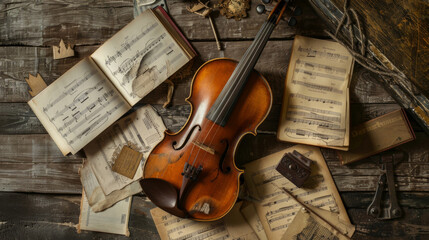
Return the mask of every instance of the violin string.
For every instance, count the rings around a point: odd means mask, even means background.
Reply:
[[[264,24],[263,29],[259,35],[260,36],[256,41],[252,49],[260,49],[262,45],[266,44],[266,38],[271,35],[271,30],[274,30],[275,24],[270,26],[267,20]],[[210,135],[210,133],[215,125],[217,126],[214,135],[213,133],[209,144],[207,145],[211,145],[221,126],[215,123],[222,117],[222,115],[218,115],[207,133],[202,143],[204,143]],[[245,56],[244,54],[243,59],[250,58],[251,62],[255,60],[261,54],[258,54],[253,51],[246,51]],[[250,66],[246,65],[245,64],[245,68],[239,69],[237,75],[237,79],[242,78],[245,73],[249,70]],[[199,148],[195,157],[192,163],[192,167],[197,160],[201,149]],[[233,85],[232,93],[235,93],[240,84],[236,83],[238,84]],[[229,94],[227,100],[226,98],[226,103],[230,101],[230,100],[234,94]],[[223,104],[221,111],[222,113],[227,106],[227,104]],[[202,158],[204,162],[207,152],[204,151]],[[192,154],[195,144],[191,150],[188,160],[189,160]],[[225,101],[225,97],[221,102],[221,103]]]

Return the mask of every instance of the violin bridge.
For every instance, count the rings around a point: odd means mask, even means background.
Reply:
[[[202,143],[197,141],[193,141],[192,143],[196,146],[205,151],[213,155],[215,155],[215,150],[212,148]]]

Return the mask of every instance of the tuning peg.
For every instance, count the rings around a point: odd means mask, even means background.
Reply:
[[[267,11],[265,5],[261,4],[259,4],[258,6],[257,4],[256,10],[258,14],[262,14],[267,13]]]
[[[271,0],[263,0],[261,1],[265,4],[267,4],[271,3]]]
[[[302,9],[298,6],[293,6],[295,7],[290,7],[291,12],[292,11],[294,16],[300,16],[302,13]]]
[[[289,26],[294,26],[298,23],[297,22],[296,18],[292,17],[288,18],[290,19],[284,19],[287,21]]]

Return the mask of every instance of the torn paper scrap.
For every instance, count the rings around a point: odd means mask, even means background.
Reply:
[[[67,47],[66,46],[62,38],[58,46],[53,46],[53,58],[56,59],[61,59],[74,56],[74,51],[71,45],[69,43]]]
[[[82,168],[80,170],[80,177],[84,190],[86,194],[88,203],[91,207],[91,210],[95,212],[99,212],[104,210],[110,207],[119,201],[124,199],[135,194],[140,193],[142,189],[138,181],[133,182],[130,184],[119,190],[116,190],[107,195],[105,195],[100,186],[93,172],[91,167],[88,163],[88,161],[85,161]]]
[[[254,204],[250,202],[244,202],[242,208],[241,207],[241,212],[244,217],[253,230],[257,235],[259,239],[260,240],[268,240],[267,236],[264,229],[261,221],[256,211]]]
[[[84,148],[87,157],[88,163],[91,167],[105,195],[108,195],[116,190],[120,190],[131,183],[140,179],[143,173],[142,167],[151,150],[163,137],[166,129],[162,119],[149,104],[140,108],[135,112],[118,121],[106,130]],[[143,158],[140,163],[133,179],[130,179],[117,173],[112,171],[115,155],[126,145],[132,145],[135,150],[143,153]]]
[[[36,77],[30,74],[28,78],[25,78],[25,79],[31,90],[29,92],[32,97],[36,96],[39,93],[47,87],[46,83],[45,82],[39,73],[38,72]]]
[[[119,234],[129,236],[128,224],[130,212],[131,207],[132,197],[129,197],[119,202],[110,208],[102,212],[95,213],[91,210],[84,192],[82,194],[81,206],[81,210],[79,219],[78,232],[79,234],[83,230],[102,232],[108,233]]]
[[[257,240],[258,237],[243,217],[240,212],[241,203],[237,203],[229,213],[223,218],[219,220],[210,222],[200,222],[189,219],[179,218],[164,211],[159,208],[155,208],[151,210],[151,214],[159,234],[162,240],[181,239],[187,239],[191,237],[194,239],[232,239],[253,240]]]
[[[347,240],[351,238],[353,234],[355,229],[353,225],[340,221],[337,213],[333,213],[319,208],[318,214],[325,219],[330,219],[330,224],[334,226],[342,232],[340,233],[329,225],[326,221],[317,216],[302,208],[297,214],[292,222],[281,239],[284,240],[314,239],[328,239]]]

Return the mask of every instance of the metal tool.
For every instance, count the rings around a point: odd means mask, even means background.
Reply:
[[[367,214],[376,218],[381,219],[391,219],[398,218],[402,215],[402,211],[398,203],[396,194],[394,178],[394,162],[397,162],[403,159],[405,155],[403,152],[395,152],[393,153],[385,154],[381,156],[382,169],[383,173],[380,175],[377,186],[376,192],[374,198],[372,202],[369,206],[367,210]],[[381,209],[382,194],[386,185],[386,181],[387,181],[390,203],[389,207]]]

